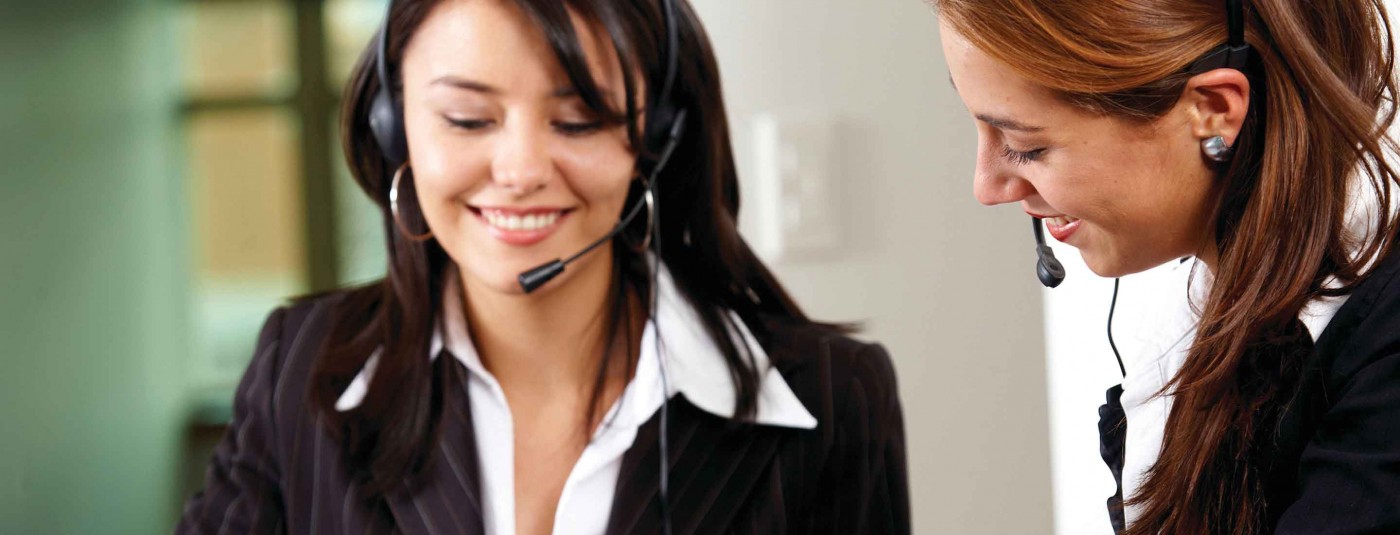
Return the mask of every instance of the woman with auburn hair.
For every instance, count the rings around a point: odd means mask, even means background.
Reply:
[[[700,21],[686,0],[395,0],[348,82],[342,110],[342,141],[356,183],[379,207],[389,266],[384,280],[300,300],[271,314],[235,400],[233,421],[210,463],[205,490],[188,501],[178,533],[636,534],[909,533],[902,416],[891,361],[882,347],[845,337],[846,328],[810,320],[737,232],[738,186],[716,60]]]
[[[1386,157],[1396,148],[1386,133],[1394,118],[1393,49],[1382,1],[1252,0],[937,0],[943,47],[955,86],[977,125],[979,138],[974,194],[985,205],[1017,202],[1058,240],[1077,248],[1092,271],[1108,278],[1139,272],[1175,259],[1194,256],[1192,334],[1166,355],[1142,355],[1101,410],[1104,454],[1121,486],[1109,509],[1117,531],[1133,534],[1400,533],[1400,260],[1391,196],[1399,178]]]

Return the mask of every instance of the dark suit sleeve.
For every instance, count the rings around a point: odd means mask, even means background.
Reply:
[[[1400,534],[1400,353],[1392,353],[1368,363],[1343,384],[1313,437],[1303,450],[1299,468],[1299,492],[1295,501],[1287,505],[1275,532],[1280,535]]]
[[[866,345],[851,361],[850,380],[845,393],[844,408],[838,405],[831,471],[817,500],[816,515],[827,517],[813,524],[828,533],[906,534],[910,532],[908,486],[903,419],[893,367],[887,352],[880,345]]]
[[[279,486],[280,472],[274,452],[273,397],[281,359],[281,327],[285,310],[279,309],[271,314],[261,331],[253,359],[236,392],[233,418],[207,469],[205,488],[187,501],[176,534],[195,533],[280,533],[285,531]]]

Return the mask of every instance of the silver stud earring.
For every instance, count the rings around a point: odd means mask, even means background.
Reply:
[[[1227,162],[1232,158],[1233,154],[1232,148],[1228,146],[1223,136],[1213,136],[1202,141],[1202,151],[1206,158],[1214,162],[1221,163]]]

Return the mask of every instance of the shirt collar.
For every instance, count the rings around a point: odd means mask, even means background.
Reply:
[[[1300,310],[1298,317],[1314,342],[1318,340],[1334,316],[1348,299],[1349,295],[1323,296],[1307,301]],[[1214,274],[1208,269],[1203,268],[1190,275],[1189,299],[1191,303],[1203,303],[1208,299]],[[1188,261],[1181,262],[1173,270],[1195,270],[1195,264],[1200,261],[1193,257]],[[1335,277],[1329,276],[1323,283],[1324,288],[1338,288],[1342,285]],[[1195,310],[1190,309],[1192,329],[1200,316]]]
[[[716,416],[730,418],[734,417],[736,391],[723,353],[706,331],[697,312],[677,289],[668,270],[663,265],[658,274],[658,300],[656,317],[648,321],[643,334],[636,374],[606,419],[613,426],[639,426],[651,417],[662,402],[662,391],[669,397],[680,394],[697,407]],[[736,344],[747,349],[760,378],[756,413],[752,422],[763,425],[807,429],[815,429],[817,421],[797,397],[770,360],[769,356],[737,314],[725,310],[733,326],[730,335]],[[462,306],[459,282],[455,271],[449,271],[444,284],[443,321],[434,331],[429,356],[434,359],[445,349],[494,392],[501,392],[495,378],[485,368],[470,338]],[[346,411],[358,406],[365,394],[379,356],[377,350],[336,403],[337,410]]]

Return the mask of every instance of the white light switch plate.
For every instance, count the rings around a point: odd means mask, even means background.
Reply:
[[[752,217],[757,221],[750,239],[761,256],[772,260],[829,255],[841,247],[841,219],[834,172],[837,150],[834,140],[834,119],[813,114],[801,115],[762,114],[752,121],[754,172],[745,180],[754,180],[754,198],[745,200],[745,217]]]

